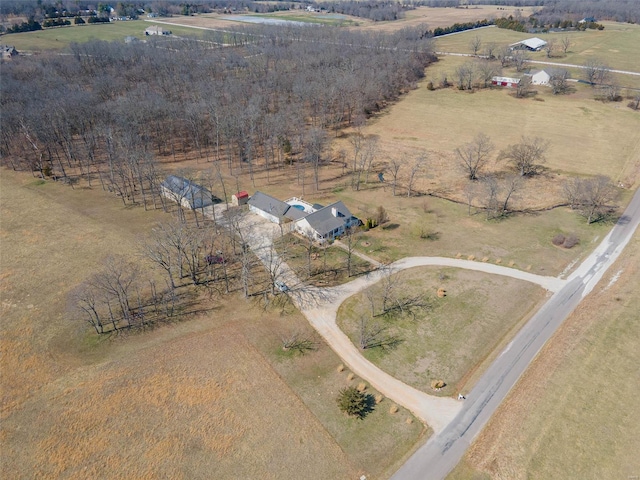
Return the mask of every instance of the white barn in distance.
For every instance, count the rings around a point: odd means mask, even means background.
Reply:
[[[531,51],[539,51],[544,48],[547,44],[547,42],[537,37],[533,37],[528,39],[517,42],[510,45],[509,46],[511,50],[521,49],[525,49]]]

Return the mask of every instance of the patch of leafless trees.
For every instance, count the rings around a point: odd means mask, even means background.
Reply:
[[[3,80],[0,84],[0,160],[11,168],[74,183],[81,178],[114,192],[126,203],[142,203],[151,208],[163,205],[158,186],[163,177],[161,162],[189,159],[218,164],[232,176],[247,172],[252,180],[256,172],[295,167],[299,170],[298,180],[304,187],[306,172],[311,172],[310,187],[319,187],[319,167],[330,160],[326,147],[329,135],[380,109],[414,87],[433,58],[430,39],[424,35],[425,27],[406,29],[393,34],[367,33],[328,28],[245,27],[223,32],[208,32],[200,39],[149,38],[146,43],[126,44],[95,41],[72,45],[68,55],[22,57],[3,66]],[[366,180],[375,151],[375,142],[365,139],[361,158],[355,159],[354,173]]]

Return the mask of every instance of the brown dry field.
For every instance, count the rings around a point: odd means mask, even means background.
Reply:
[[[491,5],[479,5],[467,8],[440,8],[420,7],[407,13],[405,18],[398,21],[373,23],[359,28],[380,31],[394,31],[398,29],[425,24],[431,29],[450,26],[456,23],[461,23],[479,20],[506,17],[515,13],[516,10],[520,10],[521,14],[526,17],[532,13],[533,9],[529,7],[518,8],[509,6],[499,8]]]
[[[449,26],[455,23],[459,23],[507,16],[515,12],[515,7],[499,7],[481,5],[466,9],[460,8],[440,8],[420,7],[407,13],[405,18],[390,22],[374,22],[360,17],[348,17],[356,23],[360,26],[348,28],[389,32],[408,27],[421,25],[426,23],[430,29]],[[185,26],[208,28],[227,28],[232,25],[242,25],[242,23],[224,19],[226,15],[214,14],[204,14],[190,17],[176,16],[157,23],[168,22]],[[272,15],[276,17],[285,17],[289,15],[299,15],[305,12],[294,10],[290,12],[277,12]],[[524,16],[530,15],[532,9],[528,7],[519,9]],[[317,17],[322,18],[322,14]]]
[[[550,478],[619,479],[636,478],[640,471],[640,409],[638,405],[638,379],[640,375],[640,352],[638,348],[640,264],[640,236],[636,234],[622,255],[593,293],[586,298],[542,350],[475,442],[461,463],[448,478],[452,480],[472,479],[546,479]]]
[[[427,432],[404,410],[392,416],[386,400],[363,422],[344,417],[334,404],[338,389],[347,384],[347,372],[337,373],[338,357],[317,338],[305,319],[291,308],[263,311],[256,302],[237,299],[204,303],[205,314],[140,333],[98,337],[69,311],[68,293],[92,272],[106,253],[135,255],[138,241],[155,223],[168,215],[125,206],[116,198],[97,189],[71,188],[51,182],[43,183],[28,175],[3,170],[0,176],[0,247],[2,322],[0,326],[0,362],[2,401],[0,438],[2,453],[0,468],[3,478],[299,478],[351,478],[364,474],[384,478]],[[317,342],[318,350],[302,357],[281,352],[280,337],[297,331]]]

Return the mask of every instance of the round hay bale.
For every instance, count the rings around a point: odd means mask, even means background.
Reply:
[[[497,258],[495,263],[497,264],[501,264],[502,260],[501,258]]]
[[[367,386],[364,382],[362,382],[358,384],[356,388],[357,390],[358,391],[362,393],[363,392],[366,390]]]
[[[514,262],[513,260],[509,262],[509,266],[512,267],[516,266],[515,265],[515,260]]]
[[[446,295],[446,290],[443,288],[439,288],[437,291],[437,297],[440,298],[444,298]]]
[[[489,257],[485,256],[482,258],[482,262],[487,262],[489,259]]]
[[[337,367],[337,371],[339,372],[343,372],[345,368],[346,367],[342,364],[341,364]]]
[[[376,405],[377,404],[380,404],[384,398],[382,394],[378,394],[374,397]]]
[[[457,253],[455,258],[459,258],[458,259],[462,257],[462,254],[461,253]]]
[[[410,424],[409,425],[413,423],[413,419],[410,417],[409,416],[406,420],[406,424]]]
[[[398,412],[399,408],[395,405],[392,405],[389,410],[390,415],[391,414],[394,414]]]
[[[530,263],[525,269],[526,271],[530,271],[532,269],[532,265]]]
[[[475,255],[470,255],[466,258],[471,261],[475,260],[476,256],[475,258]]]
[[[442,380],[437,380],[435,379],[431,381],[431,388],[437,391],[445,387],[446,385],[446,383]]]
[[[353,380],[354,378],[355,377],[353,373],[349,373],[346,378],[349,382]]]

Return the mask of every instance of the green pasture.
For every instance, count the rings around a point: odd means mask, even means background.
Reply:
[[[123,41],[126,36],[133,36],[141,39],[145,38],[145,29],[152,25],[160,25],[169,30],[175,35],[201,35],[203,30],[138,20],[114,22],[107,24],[76,25],[46,29],[39,31],[11,34],[2,36],[2,43],[12,45],[20,52],[62,50],[66,48],[72,43],[82,43],[92,40],[115,41]]]

